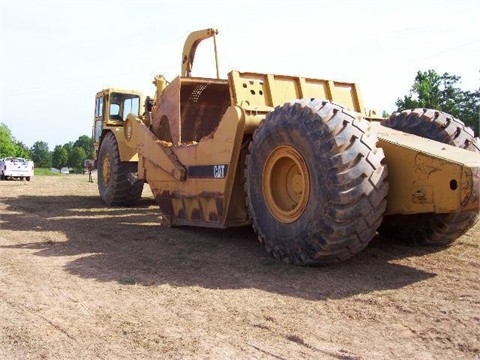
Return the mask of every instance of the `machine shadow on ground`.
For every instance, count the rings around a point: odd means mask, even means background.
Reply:
[[[2,230],[29,232],[35,233],[0,247],[6,249],[32,250],[35,256],[53,257],[74,256],[63,268],[72,275],[104,282],[116,282],[127,285],[155,286],[165,284],[176,286],[199,286],[211,289],[236,289],[253,288],[284,295],[314,300],[330,298],[343,298],[379,290],[400,288],[435,276],[435,274],[396,263],[395,260],[423,255],[436,250],[431,248],[415,248],[396,245],[386,239],[377,238],[362,252],[346,262],[326,267],[297,267],[280,262],[272,258],[258,241],[252,227],[232,228],[227,230],[188,227],[176,228],[163,227],[159,225],[160,212],[151,199],[142,200],[138,207],[106,208],[96,196],[25,196],[3,199],[7,211],[0,216]]]

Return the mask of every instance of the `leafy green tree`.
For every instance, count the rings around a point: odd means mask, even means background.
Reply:
[[[56,145],[52,154],[52,163],[53,167],[60,169],[66,165],[67,165],[68,159],[68,155],[67,151],[63,146],[59,145]]]
[[[69,160],[68,162],[71,167],[77,170],[81,170],[83,167],[83,162],[86,158],[86,154],[83,148],[78,146],[73,148],[72,152],[70,154]]]
[[[17,157],[26,158],[30,158],[30,152],[28,148],[24,143],[19,141],[15,141],[15,144],[17,148],[15,156]]]
[[[10,130],[5,124],[1,123],[0,126],[0,158],[6,157],[9,156],[15,156],[16,148],[15,143]]]
[[[28,149],[23,143],[16,140],[13,136],[9,128],[5,124],[1,123],[0,126],[0,158],[9,156],[16,157],[29,158],[30,154]]]
[[[396,104],[399,111],[407,109],[420,108],[427,108],[439,110],[448,113],[461,120],[467,125],[474,129],[476,136],[478,136],[479,132],[480,88],[473,92],[468,91],[464,91],[458,86],[461,81],[461,77],[445,73],[441,76],[431,69],[423,72],[418,71],[413,84],[408,95],[397,99]]]
[[[36,141],[30,150],[31,157],[35,164],[36,168],[50,168],[51,166],[52,159],[51,157],[52,155],[49,150],[47,142],[42,141]]]
[[[91,137],[84,135],[80,136],[75,142],[71,141],[61,145],[57,145],[52,152],[49,151],[47,142],[41,141],[36,141],[30,149],[21,142],[16,140],[13,136],[9,128],[4,123],[0,123],[0,158],[11,156],[27,158],[31,158],[35,162],[35,166],[41,168],[48,168],[52,166],[59,168],[66,166],[79,170],[82,169],[84,159],[93,159],[94,155]]]
[[[73,149],[73,142],[71,141],[67,143],[66,143],[62,146],[66,151],[68,155],[69,158],[70,156],[70,155]],[[68,163],[67,164],[68,166]]]
[[[80,147],[84,149],[86,156],[86,158],[91,159],[93,158],[94,154],[92,138],[86,135],[82,135],[77,139],[73,145],[73,147]]]

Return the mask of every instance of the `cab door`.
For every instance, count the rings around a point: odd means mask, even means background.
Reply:
[[[104,118],[104,98],[105,94],[103,91],[96,94],[95,103],[94,119],[94,123],[92,131],[92,136],[95,152],[96,154],[98,149],[100,140],[102,133]]]

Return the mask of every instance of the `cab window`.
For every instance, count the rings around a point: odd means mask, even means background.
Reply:
[[[116,93],[112,93],[110,103],[110,107],[109,111],[111,120],[118,120],[122,121],[125,120],[128,114],[132,113],[135,115],[139,115],[140,105],[140,100],[138,95]]]
[[[95,117],[102,117],[103,115],[103,97],[98,97],[97,99],[96,97],[95,113]]]
[[[125,120],[128,115],[128,114],[132,113],[137,116],[138,114],[139,116],[139,98],[140,97],[136,96],[135,97],[131,97],[127,99],[125,99],[123,110],[123,117]]]

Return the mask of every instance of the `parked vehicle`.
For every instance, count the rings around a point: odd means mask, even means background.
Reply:
[[[16,178],[25,179],[29,182],[34,175],[34,162],[30,160],[22,158],[16,157],[7,157],[0,160],[0,180],[4,180]]]

